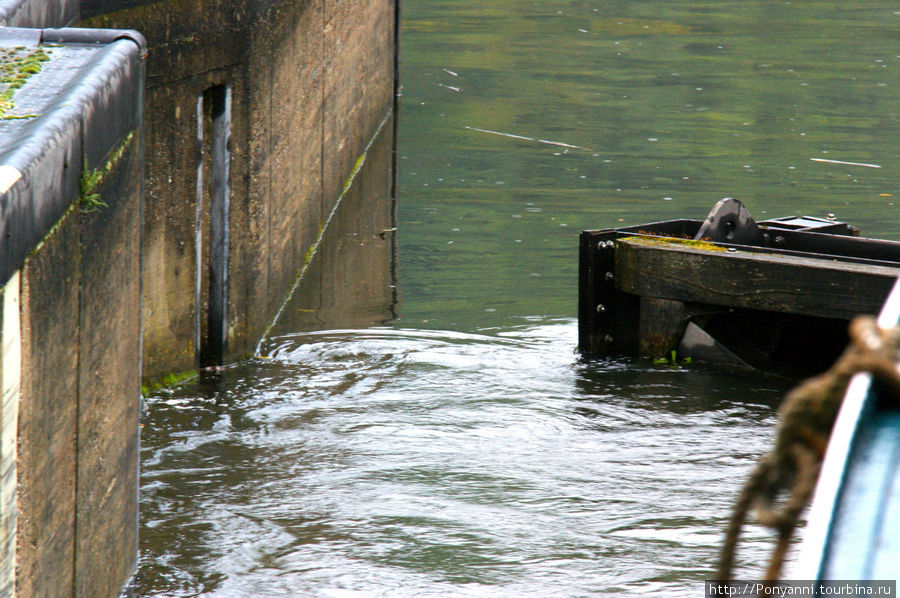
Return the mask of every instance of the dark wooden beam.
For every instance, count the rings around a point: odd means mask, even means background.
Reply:
[[[786,313],[814,315],[829,318],[848,319],[860,314],[877,314],[900,272],[900,265],[894,267],[846,262],[836,260],[764,253],[723,247],[708,243],[653,237],[626,237],[615,240],[615,286],[617,290],[637,296]]]

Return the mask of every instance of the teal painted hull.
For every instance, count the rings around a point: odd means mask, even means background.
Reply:
[[[794,576],[798,579],[837,580],[896,580],[900,574],[900,401],[883,396],[869,375],[861,374],[856,377],[849,386],[830,441],[808,520],[806,535]],[[885,302],[878,323],[883,327],[897,325],[900,320],[900,281]]]

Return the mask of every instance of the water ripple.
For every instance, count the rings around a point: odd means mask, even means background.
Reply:
[[[584,361],[572,352],[576,323],[563,320],[490,334],[384,329],[327,331],[281,337],[270,357],[224,372],[224,381],[192,383],[150,399],[144,437],[143,538],[148,550],[141,573],[144,595],[389,596],[535,596],[640,593],[664,578],[675,594],[688,595],[711,571],[720,530],[738,483],[768,441],[773,391],[785,383],[777,378],[744,378],[699,368],[666,369],[641,361]]]

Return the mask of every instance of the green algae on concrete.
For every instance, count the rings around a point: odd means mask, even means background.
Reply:
[[[163,389],[173,387],[181,383],[197,377],[198,373],[195,369],[182,372],[170,373],[160,378],[145,380],[141,386],[141,396],[147,396]]]
[[[8,115],[7,112],[14,108],[13,98],[17,90],[24,86],[31,76],[38,73],[42,70],[42,63],[50,60],[51,56],[44,48],[28,49],[21,47],[0,49],[0,99],[0,119],[30,118],[37,115]]]

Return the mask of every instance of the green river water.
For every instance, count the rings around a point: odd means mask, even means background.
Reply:
[[[332,222],[330,247],[357,247],[353,260],[323,251],[314,269],[317,282],[334,293],[295,313],[318,315],[283,324],[262,357],[227,369],[214,380],[195,381],[148,397],[142,435],[141,567],[133,590],[140,596],[309,597],[699,595],[713,571],[724,522],[744,477],[771,440],[775,406],[793,380],[699,366],[670,368],[635,359],[584,360],[575,353],[578,231],[675,218],[702,218],[721,196],[739,197],[757,218],[830,214],[860,227],[865,236],[900,239],[897,212],[900,5],[892,2],[695,2],[552,0],[405,0],[403,4],[397,198],[360,198],[365,206]],[[757,575],[770,547],[770,534],[751,525],[738,574]],[[359,235],[385,230],[384,221],[397,227],[387,250],[373,257]],[[382,300],[348,315],[339,308],[375,288]],[[344,276],[351,262],[372,279],[362,291]]]

